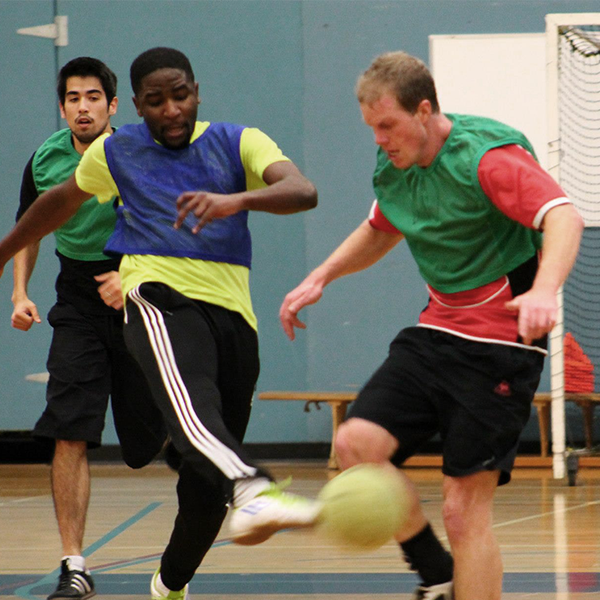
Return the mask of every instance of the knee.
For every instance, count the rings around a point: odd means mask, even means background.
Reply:
[[[445,528],[450,542],[453,546],[467,539],[483,537],[492,528],[492,518],[493,498],[492,494],[483,493],[480,489],[457,485],[445,489],[442,513]]]
[[[388,460],[397,449],[397,442],[390,433],[380,426],[362,419],[355,418],[343,423],[338,430],[334,443],[335,450],[343,468],[345,469],[360,463],[369,462],[379,463]]]
[[[443,504],[442,513],[444,525],[450,542],[452,545],[461,540],[468,530],[465,507],[457,497],[446,497]]]
[[[54,458],[66,456],[73,457],[83,457],[87,455],[87,442],[83,441],[65,440],[58,439],[55,441]]]

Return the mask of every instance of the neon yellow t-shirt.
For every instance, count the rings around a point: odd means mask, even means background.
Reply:
[[[124,256],[121,262],[120,270],[122,289],[124,296],[133,288],[145,282],[162,282],[188,297],[224,307],[240,313],[253,328],[258,328],[252,305],[249,286],[249,270],[246,266],[188,258],[137,254]],[[262,178],[265,168],[276,162],[289,160],[266,134],[255,128],[244,128],[240,140],[240,155],[246,176],[247,190],[258,189],[267,186]],[[104,141],[109,133],[96,139],[85,152],[75,173],[77,185],[83,190],[96,196],[100,202],[108,202],[116,196],[120,198],[119,190],[109,170],[104,149]],[[210,122],[197,122],[190,142],[195,141],[209,126]]]

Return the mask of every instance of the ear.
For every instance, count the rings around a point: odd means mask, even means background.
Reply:
[[[427,99],[423,99],[420,103],[417,109],[417,114],[422,123],[424,124],[428,121],[432,114],[432,109],[431,102]]]
[[[199,106],[201,103],[201,99],[199,95],[199,85],[197,81],[194,85],[195,93],[197,97],[197,102]]]
[[[65,112],[63,103],[59,101],[58,104],[61,116],[64,119],[66,119],[66,114]]]
[[[108,108],[108,112],[109,116],[113,116],[116,114],[118,105],[118,98],[115,96],[110,103]]]
[[[133,96],[132,99],[136,109],[137,113],[139,117],[143,117],[143,115],[140,108],[139,102],[136,96]]]

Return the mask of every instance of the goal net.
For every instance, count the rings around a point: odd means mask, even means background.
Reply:
[[[565,476],[565,454],[568,444],[576,442],[565,418],[565,392],[584,393],[600,391],[600,13],[552,14],[546,17],[547,48],[548,150],[548,168],[585,219],[585,230],[578,260],[559,297],[561,316],[550,337],[550,360],[552,403],[552,444],[554,477],[561,478]]]

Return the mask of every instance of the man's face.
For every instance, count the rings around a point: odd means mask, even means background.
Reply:
[[[198,84],[190,81],[184,71],[172,68],[163,68],[148,74],[142,80],[140,89],[133,99],[139,116],[142,117],[156,141],[168,148],[175,149],[182,148],[188,145],[194,130],[199,103]]]
[[[396,98],[388,93],[384,93],[373,104],[361,104],[360,106],[363,117],[365,123],[372,128],[375,135],[375,143],[383,149],[394,166],[400,169],[406,169],[416,164],[423,167],[428,164],[425,154],[428,136],[424,124],[427,117],[420,106],[416,113],[412,114],[400,106]]]
[[[64,104],[59,103],[61,115],[66,121],[73,135],[76,149],[80,150],[81,146],[86,147],[103,133],[110,130],[110,117],[116,113],[118,101],[116,97],[108,104],[106,95],[99,79],[95,77],[84,77],[75,76],[67,78]]]

